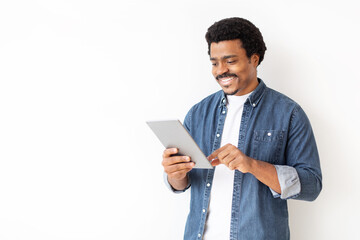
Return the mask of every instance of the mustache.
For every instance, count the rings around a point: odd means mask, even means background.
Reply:
[[[232,77],[237,77],[237,75],[236,74],[228,73],[223,73],[225,74],[221,74],[215,77],[217,78],[215,79],[220,80],[221,78]]]

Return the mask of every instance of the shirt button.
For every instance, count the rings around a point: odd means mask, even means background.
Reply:
[[[202,237],[201,236],[200,232],[198,235],[198,238]]]
[[[215,135],[218,137],[220,137],[220,134]]]
[[[226,101],[224,98],[222,102],[225,103]]]
[[[270,132],[266,135],[271,136],[271,133]]]
[[[209,183],[207,183],[207,187],[210,187],[211,184]]]
[[[222,113],[223,114],[227,113],[226,112],[225,109]]]
[[[204,213],[207,211],[204,209],[201,211]]]
[[[254,107],[257,105],[254,103],[251,105]]]

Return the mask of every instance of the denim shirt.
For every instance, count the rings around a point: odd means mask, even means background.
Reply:
[[[257,87],[245,102],[239,135],[238,148],[249,157],[276,165],[279,172],[280,166],[294,168],[298,175],[294,178],[289,178],[286,184],[291,186],[291,182],[299,180],[300,188],[296,195],[281,197],[255,178],[252,174],[235,171],[231,211],[230,240],[239,239],[243,240],[256,239],[273,240],[289,239],[290,235],[288,223],[288,217],[287,198],[311,201],[316,199],[322,189],[322,178],[318,153],[311,125],[306,115],[299,105],[284,95],[267,87],[262,80],[258,79],[259,83]],[[226,115],[226,96],[222,90],[209,96],[191,108],[184,120],[184,125],[206,156],[210,155],[213,151],[219,148]],[[201,239],[204,231],[214,173],[214,169],[192,169],[188,174],[191,192],[190,209],[185,229],[184,239],[189,240]]]

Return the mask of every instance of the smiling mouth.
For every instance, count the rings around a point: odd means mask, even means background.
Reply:
[[[231,82],[235,79],[237,78],[233,76],[232,77],[228,77],[222,78],[219,79],[219,83],[224,86],[230,85]]]

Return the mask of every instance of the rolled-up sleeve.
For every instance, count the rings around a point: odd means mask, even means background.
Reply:
[[[320,165],[320,161],[314,135],[309,121],[305,113],[298,105],[293,111],[291,119],[286,151],[285,154],[287,164],[285,165],[295,168],[300,184],[300,193],[291,197],[295,199],[311,201],[315,200],[320,193],[322,188],[322,175]],[[285,177],[285,182],[290,181],[297,181],[294,174],[294,178],[290,177]],[[279,179],[280,183],[284,180]]]
[[[281,190],[281,195],[270,188],[274,198],[288,199],[295,198],[298,196],[301,190],[301,186],[299,177],[295,168],[290,166],[278,165],[274,165],[276,169],[278,178],[280,184]]]

